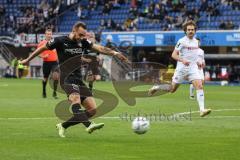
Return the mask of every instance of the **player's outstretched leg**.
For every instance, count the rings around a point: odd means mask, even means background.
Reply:
[[[149,89],[148,94],[150,96],[154,95],[156,92],[161,91],[165,93],[167,92],[171,92],[172,86],[169,84],[157,84],[155,85],[151,88]]]
[[[104,123],[100,123],[96,124],[96,123],[90,121],[89,119],[94,113],[85,112],[87,111],[81,107],[80,102],[80,95],[77,93],[72,93],[74,94],[70,94],[69,99],[72,103],[72,110],[73,116],[68,120],[62,123],[58,124],[57,125],[58,133],[60,137],[65,137],[65,130],[72,126],[76,125],[80,123],[81,123],[86,127],[86,131],[89,133],[91,133],[96,130],[102,128],[104,125]],[[91,105],[90,103],[89,105]],[[95,104],[95,101],[94,102]]]
[[[96,114],[96,105],[95,101],[93,97],[88,97],[82,101],[84,102],[82,103],[85,109],[86,109],[85,112],[88,117],[89,118],[90,118]],[[90,126],[87,129],[86,127],[86,131],[90,134],[94,131],[100,129],[104,126],[104,123],[100,123],[96,124],[97,123],[92,122]]]
[[[91,126],[91,122],[88,120],[88,116],[86,114],[84,109],[82,109],[79,103],[76,103],[71,106],[72,108],[73,116],[68,120],[62,123],[57,125],[58,132],[60,137],[65,137],[64,132],[64,131],[70,127],[78,124],[81,123],[86,127],[87,127],[87,128]]]

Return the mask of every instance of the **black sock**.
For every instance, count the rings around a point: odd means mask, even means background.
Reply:
[[[58,80],[54,80],[53,85],[54,92],[53,92],[56,97],[56,92],[58,84]]]
[[[47,82],[43,80],[42,83],[43,91],[43,95],[46,95],[46,88]]]
[[[90,81],[89,84],[89,88],[92,92],[93,86],[93,81]]]
[[[66,129],[71,126],[73,126],[80,123],[84,123],[82,124],[86,127],[89,127],[91,123],[88,119],[88,117],[85,112],[85,110],[81,110],[80,104],[76,103],[78,104],[73,104],[72,107],[73,117],[72,117],[67,121],[63,123],[62,122],[62,126]]]

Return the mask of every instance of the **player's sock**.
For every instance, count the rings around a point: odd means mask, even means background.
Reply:
[[[151,96],[157,92],[157,91],[161,91],[162,93],[166,93],[171,91],[171,85],[169,84],[158,84],[156,85],[155,85],[151,88],[149,89],[148,94],[150,96]]]
[[[193,84],[190,84],[190,97],[194,97],[194,88]]]
[[[91,92],[93,88],[93,81],[90,81],[89,84],[89,88]]]
[[[82,110],[80,106],[80,104],[76,103],[78,104],[73,104],[72,107],[73,117],[72,117],[67,121],[63,123],[62,122],[62,126],[66,129],[71,126],[81,123],[84,123],[82,124],[86,127],[88,127],[92,124],[91,123],[88,119],[88,117],[85,112],[85,110]]]
[[[43,94],[42,92],[44,99],[46,96],[46,88],[47,82],[43,80],[42,82],[43,92]]]
[[[58,84],[58,80],[54,80],[53,85],[53,89],[54,89],[53,93],[53,97],[57,97],[57,93],[56,92]]]
[[[199,106],[200,112],[204,111],[204,92],[202,89],[196,91],[197,93],[197,99]]]

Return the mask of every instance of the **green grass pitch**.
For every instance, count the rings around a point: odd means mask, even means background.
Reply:
[[[0,159],[3,160],[132,160],[130,159],[142,160],[239,160],[240,154],[240,87],[224,86],[205,86],[205,93],[206,105],[210,107],[213,111],[207,118],[200,118],[198,113],[192,112],[191,119],[181,119],[178,121],[170,121],[164,120],[152,121],[150,130],[145,135],[138,135],[132,132],[130,121],[120,119],[118,115],[127,114],[144,113],[148,114],[158,112],[170,114],[194,111],[198,110],[197,101],[188,99],[189,89],[189,85],[182,85],[175,94],[166,94],[161,96],[148,98],[138,98],[136,106],[129,106],[119,98],[119,104],[117,108],[103,117],[110,117],[109,119],[99,118],[93,120],[96,122],[104,122],[106,127],[89,135],[81,124],[73,127],[68,130],[64,139],[59,137],[55,128],[55,124],[59,122],[54,113],[54,107],[60,101],[66,99],[66,95],[60,95],[60,99],[56,100],[51,97],[52,90],[48,87],[48,99],[41,99],[41,80],[14,80],[0,79]],[[116,94],[110,82],[96,82],[95,88]],[[142,87],[141,89],[146,89],[150,87]]]

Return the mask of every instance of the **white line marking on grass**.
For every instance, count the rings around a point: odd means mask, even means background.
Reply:
[[[56,120],[59,118],[55,117],[8,117],[6,118],[0,117],[0,120],[40,120],[47,119],[45,120],[56,119]],[[107,116],[103,117],[98,117],[101,119],[120,119],[120,117],[114,116]]]
[[[10,85],[6,84],[0,84],[0,87],[8,87]]]
[[[212,112],[216,112],[229,111],[236,111],[240,110],[240,109],[215,109],[217,110],[212,110]],[[192,113],[190,114],[195,113],[199,113],[199,111],[189,111],[191,112],[187,112],[177,113],[173,115],[182,115],[188,114]]]
[[[35,120],[50,119],[57,119],[57,117],[10,117],[8,118],[0,118],[0,120]]]
[[[45,120],[43,119],[48,120],[54,119],[58,120],[58,118],[56,117],[5,117],[7,118],[0,117],[0,120]],[[212,116],[206,118],[240,118],[240,114],[239,116]],[[240,111],[240,107],[239,109],[223,109],[211,110],[214,112],[232,111]],[[98,118],[102,119],[121,119],[120,117],[116,116],[105,116],[101,117]],[[193,111],[189,112],[185,112],[173,114],[177,116],[178,115],[190,114],[195,113],[199,113],[199,111]],[[199,117],[191,117],[194,118],[201,118]]]
[[[101,117],[98,118],[102,119],[120,119],[120,117],[116,116],[105,116]]]
[[[229,118],[240,118],[240,114],[239,116],[215,116],[203,117],[205,118],[212,119],[216,119]],[[190,118],[197,119],[204,119],[201,117],[192,117]]]

